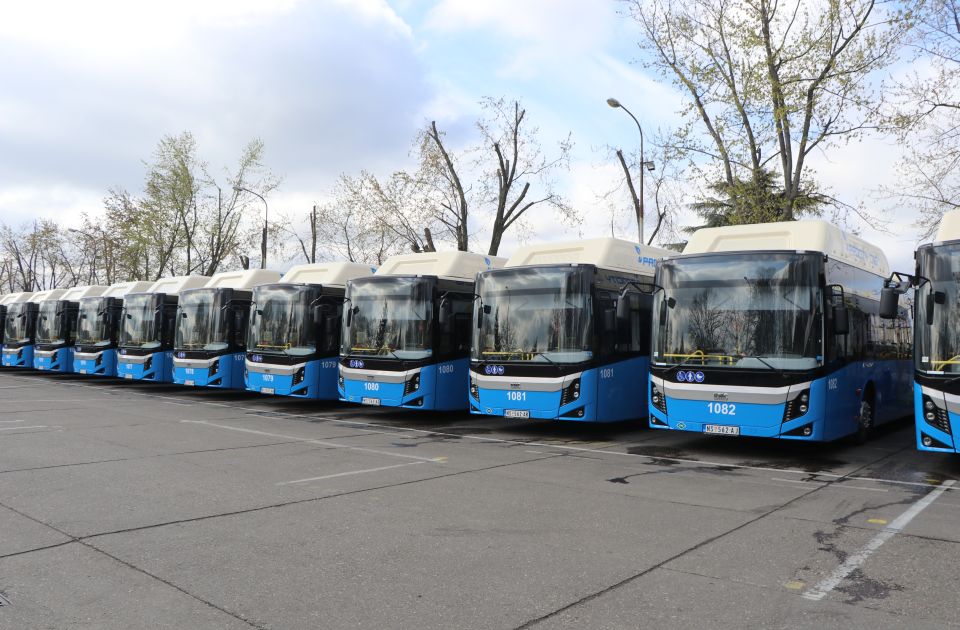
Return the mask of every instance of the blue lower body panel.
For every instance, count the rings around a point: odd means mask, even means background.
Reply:
[[[2,365],[6,367],[33,368],[34,344],[14,347],[4,345],[2,352]]]
[[[248,363],[244,372],[245,389],[260,393],[310,399],[327,400],[337,400],[339,396],[337,388],[337,358],[330,357],[322,359],[307,361],[301,367],[263,363]],[[294,372],[285,374],[279,372],[290,372],[292,367]]]
[[[73,371],[79,374],[83,374],[112,377],[117,376],[117,351],[114,349],[105,349],[100,351],[88,353],[75,352],[73,362]]]
[[[121,349],[117,357],[117,376],[130,380],[140,380],[152,382],[169,383],[173,381],[172,366],[172,351],[164,351],[143,355],[124,355]]]
[[[65,373],[69,373],[73,371],[73,347],[61,347],[51,350],[44,350],[37,347],[34,351],[34,368],[38,370]]]
[[[245,353],[233,353],[220,355],[203,361],[204,366],[198,365],[190,366],[178,365],[178,359],[173,359],[173,382],[181,385],[223,388],[228,389],[245,389],[243,376]]]
[[[475,394],[470,394],[470,413],[505,417],[588,422],[613,422],[646,417],[646,381],[648,358],[636,357],[599,367],[593,367],[562,377],[518,377],[505,380],[503,376],[472,375],[476,382]],[[550,374],[548,365],[543,373]]]
[[[340,399],[349,402],[379,406],[403,407],[413,409],[448,410],[465,410],[468,406],[468,369],[469,359],[463,358],[425,366],[403,372],[354,369],[348,371],[341,368],[342,384],[339,388]]]

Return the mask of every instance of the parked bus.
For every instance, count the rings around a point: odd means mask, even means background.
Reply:
[[[717,435],[744,435],[824,442],[851,435],[865,441],[874,425],[907,415],[911,405],[909,364],[911,323],[905,309],[895,323],[879,318],[879,301],[884,279],[890,274],[883,250],[820,219],[801,221],[702,229],[693,234],[682,255],[661,261],[657,267],[650,381],[650,427]]]
[[[173,382],[181,385],[214,387],[229,389],[244,389],[244,364],[252,291],[258,285],[276,282],[280,277],[279,271],[257,270],[223,272],[213,275],[207,284],[200,288],[184,290],[180,293],[178,302],[173,357]]]
[[[377,268],[362,264],[341,262],[297,265],[288,270],[278,282],[258,286],[253,289],[253,301],[246,345],[247,349],[244,376],[247,389],[256,392],[313,399],[336,400],[339,396],[337,388],[337,371],[346,281],[374,273]]]
[[[127,379],[169,383],[173,381],[173,364],[172,359],[178,300],[181,291],[201,287],[211,280],[208,276],[190,275],[164,278],[158,280],[142,293],[129,293],[124,298],[117,367],[118,376]]]
[[[341,400],[368,405],[394,406],[417,409],[454,410],[468,408],[468,367],[476,273],[503,266],[504,259],[459,251],[410,254],[391,257],[373,275],[348,281],[340,358],[338,387]]]
[[[114,283],[99,295],[88,295],[80,299],[76,330],[75,348],[73,354],[73,369],[74,373],[104,376],[117,376],[117,351],[124,297],[127,293],[133,293],[148,290],[152,283],[143,281]]]
[[[84,285],[63,290],[54,298],[52,293],[40,303],[38,314],[34,360],[34,368],[38,370],[68,373],[73,372],[73,356],[79,306],[79,300],[87,296],[98,296],[108,287],[97,285]]]
[[[883,317],[892,318],[901,310],[897,303],[898,295],[914,288],[913,301],[915,334],[914,341],[914,409],[916,440],[919,450],[952,453],[960,452],[960,439],[955,438],[952,431],[960,416],[960,314],[956,307],[960,302],[960,209],[944,214],[933,242],[919,247],[915,255],[915,275],[895,273],[884,290],[881,309]]]
[[[473,332],[470,372],[470,413],[526,419],[552,419],[591,422],[607,422],[646,417],[646,383],[649,359],[651,296],[639,292],[635,285],[652,282],[656,260],[670,251],[612,238],[602,238],[520,247],[503,268],[481,273],[477,281],[476,322]],[[622,300],[621,316],[617,318],[618,305]]]
[[[0,341],[0,364],[9,367],[27,367],[32,366],[32,346],[34,341],[35,329],[36,305],[30,302],[32,292],[19,292],[4,295],[0,303],[2,307],[2,329]],[[25,355],[29,353],[29,360]]]

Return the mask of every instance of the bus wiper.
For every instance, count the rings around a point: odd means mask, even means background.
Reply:
[[[773,371],[779,374],[782,374],[786,371],[782,368],[778,368],[759,356],[748,356],[744,358],[756,359],[769,368]]]
[[[557,365],[557,362],[553,360],[546,356],[545,352],[536,352],[532,354],[534,355],[532,356],[539,356],[543,358],[549,363],[553,365]]]

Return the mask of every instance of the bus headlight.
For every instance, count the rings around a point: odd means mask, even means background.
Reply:
[[[650,398],[651,402],[655,408],[665,414],[667,413],[667,408],[665,396],[663,394],[656,384],[651,383],[651,389]]]
[[[340,389],[341,390],[345,390],[345,383],[344,378],[342,374],[338,373],[338,385]]]
[[[418,390],[420,385],[420,372],[418,372],[410,377],[405,383],[404,391],[404,395],[410,394]]]
[[[952,434],[948,410],[940,407],[929,396],[925,395],[923,397],[924,420],[929,424],[948,434]]]
[[[783,423],[805,415],[809,411],[810,389],[805,389],[791,400],[787,401],[784,412]]]
[[[209,375],[213,375],[217,373],[219,370],[219,359],[217,359],[212,362],[209,367]]]
[[[471,373],[470,380],[470,394],[474,399],[479,401],[479,393],[478,382],[475,376]]]
[[[568,385],[563,390],[561,396],[560,407],[579,399],[580,393],[580,378],[576,378]]]
[[[305,367],[300,367],[295,373],[293,377],[293,384],[296,385],[302,383],[305,377]]]

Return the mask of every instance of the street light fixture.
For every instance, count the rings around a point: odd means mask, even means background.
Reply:
[[[234,185],[233,189],[235,193],[246,192],[256,196],[263,202],[265,207],[264,224],[262,231],[261,248],[261,269],[266,269],[267,249],[268,212],[268,205],[266,200],[263,196],[256,192],[240,186]]]
[[[642,128],[638,120],[632,113],[632,112],[616,99],[611,97],[605,100],[610,107],[623,109],[635,122],[640,134],[640,166],[639,206],[638,229],[641,244],[645,243],[644,242],[644,170],[653,171],[655,166],[653,161],[646,161],[644,157],[644,141]]]

